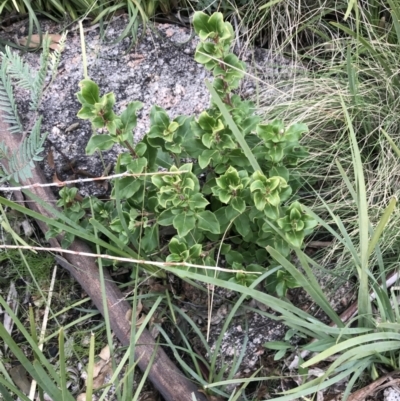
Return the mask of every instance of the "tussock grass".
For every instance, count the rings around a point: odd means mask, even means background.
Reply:
[[[399,122],[397,117],[400,110],[400,89],[397,81],[400,52],[395,22],[381,19],[370,3],[366,8],[360,9],[345,22],[341,22],[344,26],[321,24],[329,29],[323,33],[310,19],[307,23],[321,39],[315,41],[313,46],[296,55],[296,64],[307,66],[307,73],[294,74],[293,78],[276,83],[277,95],[271,103],[270,97],[260,93],[258,101],[264,117],[271,120],[276,118],[283,119],[287,124],[300,121],[305,122],[310,128],[309,134],[303,139],[310,151],[310,157],[303,167],[308,176],[306,186],[299,194],[301,200],[329,223],[335,225],[326,212],[324,201],[342,219],[351,237],[355,239],[359,232],[356,205],[335,162],[339,161],[348,176],[353,177],[353,162],[348,134],[348,125],[345,114],[346,109],[352,123],[360,151],[365,173],[367,201],[372,224],[376,223],[391,197],[399,197],[400,183],[399,179],[400,161],[381,132],[383,128],[396,144],[400,142]],[[381,244],[384,263],[389,271],[398,260],[400,214],[395,212],[382,237]],[[331,247],[320,253],[320,263],[325,266],[334,265],[336,270],[349,275],[354,273],[352,260],[340,244],[334,242]],[[318,236],[326,238],[323,232],[318,232]],[[341,98],[347,108],[342,108]],[[297,24],[297,31],[303,27]],[[293,38],[291,46],[296,46]],[[342,6],[335,11],[344,10]],[[382,9],[383,4],[377,3]]]

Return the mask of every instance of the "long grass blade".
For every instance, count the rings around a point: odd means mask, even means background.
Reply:
[[[390,217],[392,214],[396,206],[397,202],[396,198],[392,198],[389,203],[382,216],[373,234],[369,244],[368,251],[368,252],[369,257],[375,248],[383,232],[389,221]]]
[[[60,384],[62,396],[62,401],[66,401],[67,399],[67,394],[68,392],[66,383],[67,383],[66,361],[65,357],[64,338],[64,332],[63,328],[60,328],[59,333],[59,352],[60,380]]]
[[[258,163],[249,146],[245,140],[242,134],[239,130],[228,110],[224,103],[222,101],[210,82],[206,79],[205,83],[207,87],[211,94],[213,100],[218,107],[239,144],[243,150],[246,156],[254,170],[255,171],[262,171]]]
[[[383,129],[381,129],[382,132],[386,138],[390,145],[392,149],[396,154],[400,159],[400,150],[395,143],[388,133]]]
[[[275,260],[285,268],[314,300],[338,327],[343,327],[343,323],[338,314],[334,310],[324,295],[322,290],[320,287],[307,263],[306,259],[302,256],[302,252],[296,249],[296,253],[308,277],[306,277],[288,260],[272,247],[268,246],[267,250]]]
[[[302,364],[303,368],[309,367],[319,362],[323,361],[332,356],[340,353],[354,347],[358,347],[365,346],[368,342],[373,342],[376,347],[378,347],[379,342],[385,340],[390,340],[397,343],[400,342],[400,334],[395,332],[381,332],[375,333],[367,334],[355,337],[340,343],[320,353],[314,357],[307,361]]]
[[[369,224],[367,198],[365,184],[362,161],[355,133],[354,132],[353,125],[342,97],[341,102],[350,137],[354,172],[356,181],[358,214],[359,218],[358,220],[360,237],[360,257],[359,276],[358,311],[360,318],[359,323],[361,327],[368,327],[371,325],[369,318],[372,314],[371,304],[369,298],[368,275],[369,271],[368,264],[369,255],[368,251],[369,247]]]
[[[398,2],[394,2],[393,0],[388,0],[388,4],[390,5],[390,14],[391,12],[393,26],[394,26],[397,38],[397,44],[400,44],[400,22],[399,24],[400,18],[400,8],[398,4]]]
[[[89,358],[87,370],[86,391],[86,401],[92,401],[93,387],[94,374],[94,370],[95,344],[95,337],[94,333],[91,333],[89,351]]]

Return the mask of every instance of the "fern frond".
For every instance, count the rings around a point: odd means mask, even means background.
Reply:
[[[17,106],[14,97],[10,77],[6,74],[7,67],[7,63],[4,58],[1,63],[0,72],[0,110],[3,114],[3,118],[5,122],[9,125],[9,133],[23,133],[23,127],[18,114],[17,110]]]
[[[53,82],[56,76],[58,67],[60,62],[62,53],[65,48],[66,39],[67,37],[68,31],[65,31],[61,36],[61,37],[58,43],[58,48],[55,49],[53,53],[50,54],[50,57],[49,61],[50,69],[52,76],[50,85]]]
[[[31,90],[33,81],[32,79],[30,66],[26,63],[24,63],[22,59],[19,55],[14,52],[12,52],[10,47],[6,45],[5,52],[6,53],[2,53],[3,60],[7,62],[7,71],[10,77],[16,79],[18,85],[24,89]]]
[[[0,143],[0,157],[2,152],[3,153],[8,162],[8,169],[3,165],[3,173],[0,182],[2,182],[13,179],[17,182],[32,178],[32,170],[34,167],[34,161],[40,161],[44,158],[40,154],[44,149],[43,145],[47,135],[47,133],[42,136],[40,134],[41,122],[42,118],[40,117],[36,122],[32,130],[30,135],[25,138],[20,145],[19,149],[15,151],[9,156],[7,147],[2,143]]]
[[[30,110],[37,110],[43,93],[44,85],[48,70],[49,57],[50,51],[50,45],[51,41],[47,33],[43,39],[42,46],[43,44],[43,50],[40,57],[40,67],[38,72],[32,82],[31,91],[31,97]]]

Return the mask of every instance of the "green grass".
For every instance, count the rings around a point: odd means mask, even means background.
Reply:
[[[346,173],[354,177],[351,153],[351,143],[347,134],[348,118],[352,124],[360,149],[366,180],[366,195],[371,221],[375,223],[393,195],[398,197],[399,189],[397,174],[399,170],[399,159],[382,133],[384,129],[396,144],[400,142],[399,125],[396,117],[399,110],[399,89],[397,79],[397,62],[400,52],[395,24],[388,24],[385,30],[371,24],[371,15],[361,9],[359,13],[359,24],[354,16],[350,16],[347,22],[349,28],[340,27],[336,24],[331,24],[329,34],[330,40],[314,46],[297,55],[296,62],[308,65],[309,69],[307,74],[302,70],[300,75],[275,85],[281,94],[271,103],[260,94],[259,102],[263,116],[270,119],[281,118],[288,122],[302,121],[308,124],[311,132],[303,139],[313,155],[303,168],[308,174],[308,185],[300,192],[304,197],[303,201],[328,222],[333,222],[326,213],[322,200],[341,217],[351,237],[358,235],[359,222],[356,218],[356,205],[349,190],[346,186],[336,163],[337,159]],[[398,227],[400,223],[396,214],[384,232],[382,242],[383,257],[389,268],[398,261],[397,248],[399,241]],[[334,264],[348,274],[354,273],[342,246],[335,243],[329,252],[324,253],[324,264]],[[357,35],[357,25],[362,28]]]

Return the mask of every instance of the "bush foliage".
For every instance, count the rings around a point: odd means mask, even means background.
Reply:
[[[194,27],[201,41],[196,50],[195,59],[214,73],[212,105],[196,118],[192,116],[178,116],[172,120],[161,107],[153,106],[150,115],[151,128],[142,140],[135,144],[133,130],[136,124],[136,113],[142,106],[140,102],[131,102],[119,116],[114,113],[115,96],[112,92],[101,96],[99,86],[89,78],[81,81],[77,97],[82,106],[78,114],[80,118],[90,120],[94,129],[102,132],[93,135],[86,147],[87,154],[108,150],[117,143],[123,146],[127,151],[119,156],[116,166],[116,172],[124,175],[113,181],[111,199],[105,202],[95,199],[80,201],[75,198],[76,190],[72,188],[62,188],[59,206],[64,206],[70,219],[90,227],[87,211],[92,203],[93,218],[112,230],[124,244],[134,247],[139,254],[155,255],[155,260],[161,260],[209,266],[218,265],[219,254],[223,256],[229,266],[236,270],[262,273],[269,264],[265,247],[271,245],[287,257],[290,246],[300,248],[306,236],[317,223],[304,213],[294,194],[299,185],[299,176],[296,172],[297,163],[307,155],[307,150],[298,142],[308,128],[303,124],[295,124],[287,128],[278,120],[265,124],[260,122],[252,102],[243,100],[235,93],[245,72],[245,65],[230,49],[234,36],[231,24],[224,21],[221,13],[215,13],[211,17],[199,11],[194,17]],[[228,274],[225,278],[245,284],[251,282],[256,275]],[[63,246],[68,246],[74,235],[67,235]],[[49,237],[59,233],[59,229],[53,229],[48,233]]]

